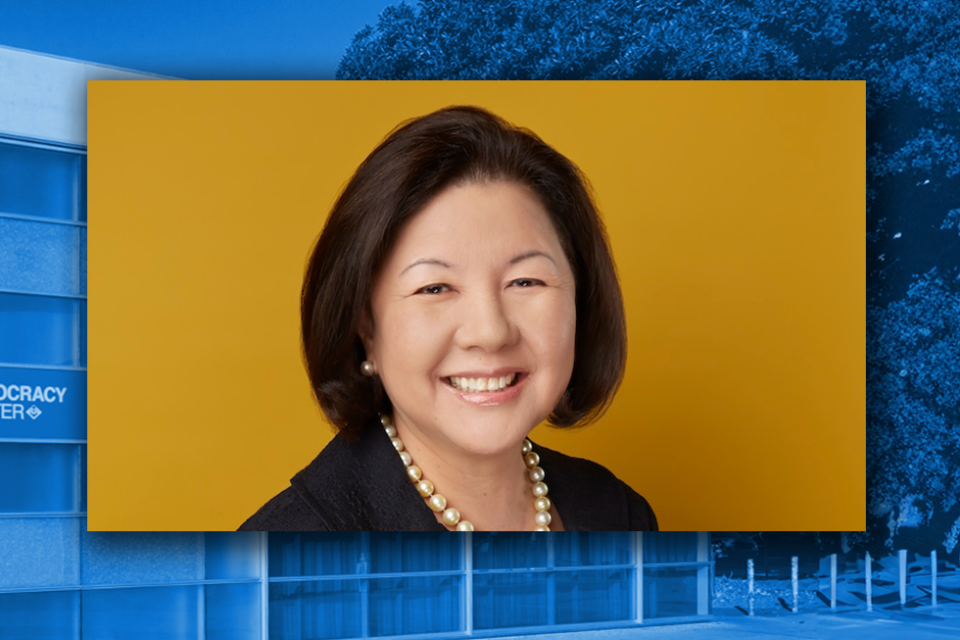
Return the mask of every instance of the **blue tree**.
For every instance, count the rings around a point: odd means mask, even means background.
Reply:
[[[960,351],[960,297],[931,272],[912,285],[904,298],[882,307],[869,307],[868,312],[868,425],[868,476],[871,480],[869,509],[874,518],[875,540],[884,540],[890,545],[907,540],[916,548],[954,551],[953,545],[945,543],[945,535],[960,519],[960,393],[957,368]]]

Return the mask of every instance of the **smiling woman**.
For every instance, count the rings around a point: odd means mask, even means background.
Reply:
[[[626,350],[622,299],[605,233],[582,175],[572,163],[533,134],[478,108],[453,106],[397,127],[362,163],[336,203],[311,257],[302,292],[302,334],[305,357],[316,399],[339,433],[317,458],[242,526],[241,530],[656,530],[656,518],[645,500],[600,465],[535,446],[525,437],[544,419],[559,427],[588,424],[604,413],[622,379]]]

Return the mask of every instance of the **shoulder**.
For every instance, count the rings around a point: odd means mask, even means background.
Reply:
[[[293,487],[288,487],[265,504],[239,527],[238,531],[302,531],[306,530],[319,531],[327,530],[323,522],[296,491]]]
[[[537,445],[535,449],[541,457],[540,466],[546,471],[545,479],[565,527],[570,530],[619,530],[658,531],[658,524],[653,509],[643,497],[602,465],[585,459],[573,457]]]
[[[353,512],[349,504],[340,500],[357,493],[353,476],[356,471],[355,443],[351,443],[338,435],[319,453],[313,461],[294,476],[289,487],[271,499],[243,524],[239,530],[256,531],[317,531],[348,530],[354,528],[351,523],[343,520]]]
[[[241,526],[240,530],[255,531],[344,531],[433,530],[441,527],[409,481],[404,466],[384,431],[376,425],[366,425],[355,439],[348,439],[338,434],[311,463],[292,478],[291,486],[270,500]]]

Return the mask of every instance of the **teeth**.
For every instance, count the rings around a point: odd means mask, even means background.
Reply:
[[[511,385],[514,381],[516,377],[516,373],[512,373],[498,378],[473,378],[457,377],[453,376],[449,378],[451,385],[460,390],[470,392],[494,392],[499,391]]]

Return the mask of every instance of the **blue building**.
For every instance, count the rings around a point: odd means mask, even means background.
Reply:
[[[470,637],[703,620],[710,617],[712,566],[708,533],[400,534],[98,533],[86,532],[86,378],[87,254],[85,81],[122,78],[149,81],[153,76],[0,47],[0,299],[0,638],[81,638],[288,639],[394,637]]]

